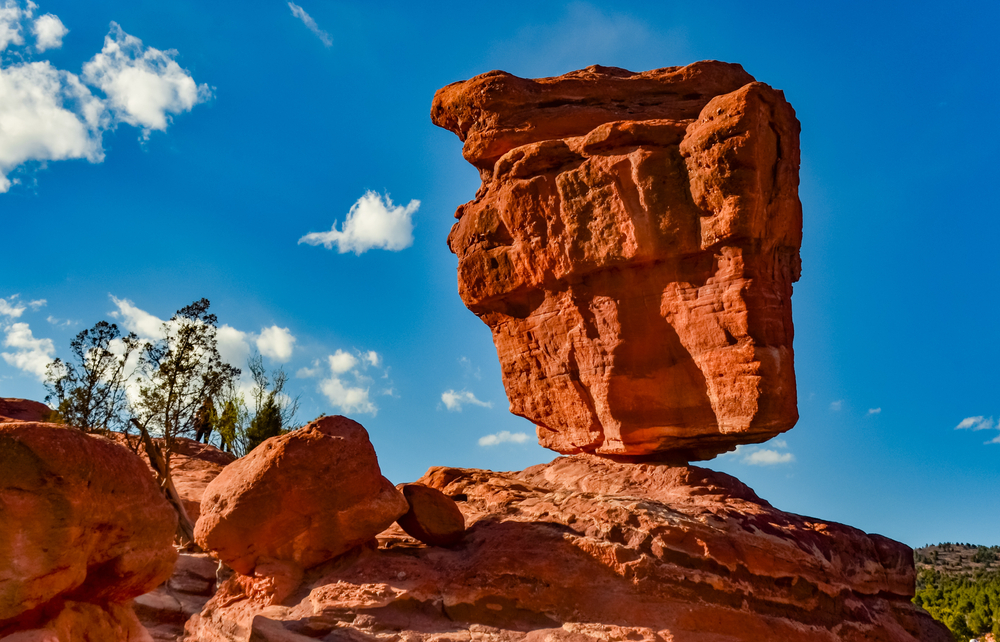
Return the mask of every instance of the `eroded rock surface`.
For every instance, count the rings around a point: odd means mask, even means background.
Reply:
[[[0,398],[0,423],[9,422],[44,422],[48,420],[51,410],[43,403],[31,400],[15,398]]]
[[[70,641],[81,640],[132,640],[147,639],[128,603],[131,599],[149,591],[169,577],[177,554],[172,545],[177,516],[158,490],[142,461],[127,449],[107,439],[53,424],[21,422],[0,424],[0,638]]]
[[[563,453],[590,452],[627,458],[706,459],[744,443],[761,442],[794,426],[797,416],[792,346],[791,293],[800,271],[801,209],[798,197],[799,123],[782,93],[756,81],[738,65],[709,61],[640,73],[596,66],[554,78],[522,79],[497,70],[438,90],[432,107],[431,120],[461,137],[464,157],[481,171],[482,185],[473,201],[459,207],[448,242],[457,259],[460,297],[492,330],[511,411],[536,423],[541,445]]]
[[[951,639],[946,629],[909,601],[915,584],[912,551],[902,544],[843,525],[780,512],[733,477],[697,467],[620,463],[580,454],[513,474],[470,469],[433,468],[419,481],[459,500],[470,532],[452,549],[423,546],[395,527],[379,536],[379,546],[362,547],[306,572],[302,586],[278,604],[247,595],[238,581],[226,581],[201,614],[188,621],[186,640],[206,642],[229,640],[364,640],[457,641],[461,640],[534,641],[654,640],[661,642],[837,642],[944,642]]]
[[[420,484],[400,484],[397,488],[401,491],[409,506],[408,511],[397,520],[398,525],[410,536],[424,543],[435,546],[452,546],[461,540],[465,533],[465,525],[464,516],[454,500],[437,489]]]
[[[264,585],[278,578],[293,585],[295,573],[325,561],[372,538],[408,510],[405,499],[380,472],[376,455],[363,426],[343,416],[325,417],[290,433],[267,440],[246,456],[225,467],[205,490],[195,533],[198,544],[244,576],[258,577]]]

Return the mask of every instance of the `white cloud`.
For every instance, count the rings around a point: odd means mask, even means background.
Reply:
[[[293,15],[302,21],[306,27],[316,35],[323,43],[327,47],[332,46],[332,39],[328,33],[320,28],[312,17],[301,7],[289,1],[288,5]]]
[[[24,42],[21,31],[21,22],[25,19],[30,19],[34,6],[31,2],[26,9],[21,9],[17,0],[6,0],[0,4],[0,52],[4,51],[9,45],[21,46]]]
[[[881,407],[877,407],[879,408],[872,408],[868,409],[868,415],[873,415],[880,414],[882,410]]]
[[[155,316],[136,307],[129,299],[119,299],[110,294],[110,297],[119,310],[109,313],[113,318],[121,319],[124,326],[128,331],[136,333],[141,339],[152,340],[158,340],[164,337],[162,326],[164,321]]]
[[[742,460],[745,463],[752,465],[765,466],[788,463],[794,461],[794,455],[788,452],[780,453],[774,450],[766,449],[758,449],[745,455]]]
[[[320,376],[323,372],[319,358],[312,361],[312,367],[301,367],[296,373],[296,378],[315,378]]]
[[[982,416],[966,417],[957,425],[955,429],[971,429],[975,431],[990,429],[994,427],[994,422],[992,417],[986,418]]]
[[[64,25],[58,17],[52,14],[46,14],[35,20],[32,28],[32,32],[35,36],[36,40],[36,49],[40,52],[50,49],[59,49],[62,45],[62,39],[69,31]]]
[[[329,356],[328,358],[331,371],[335,374],[341,374],[350,371],[356,367],[358,363],[358,359],[350,353],[338,349],[335,354]]]
[[[263,329],[256,339],[256,346],[262,355],[276,361],[283,363],[289,360],[293,351],[293,346],[296,340],[288,328],[281,328],[276,325]]]
[[[377,408],[369,399],[369,389],[345,383],[341,377],[333,376],[320,382],[320,390],[334,407],[338,408],[343,412],[357,412],[363,414],[376,414]]]
[[[351,208],[343,224],[343,230],[337,230],[336,220],[329,232],[310,233],[299,239],[299,243],[306,243],[312,245],[323,245],[329,250],[336,244],[339,253],[353,252],[358,255],[371,249],[384,249],[392,251],[398,251],[413,245],[413,231],[412,215],[419,209],[420,201],[412,199],[407,206],[395,206],[388,195],[382,196],[373,191],[367,191]]]
[[[0,354],[7,363],[21,370],[34,375],[40,380],[44,380],[47,365],[53,360],[55,349],[52,340],[47,338],[42,339],[34,338],[28,323],[14,323],[5,329],[6,336],[3,345],[8,348],[15,348],[14,352],[4,352]]]
[[[217,328],[216,334],[217,348],[223,361],[235,367],[244,369],[251,350],[248,340],[248,333],[233,328],[226,323]]]
[[[494,446],[503,443],[525,443],[529,438],[527,434],[522,432],[514,433],[507,431],[501,431],[495,434],[491,434],[481,437],[478,441],[479,445],[485,447]]]
[[[7,299],[0,297],[0,315],[7,316],[13,318],[19,318],[26,309],[25,305],[17,302],[18,295],[14,295]]]
[[[120,121],[143,128],[145,137],[153,130],[164,131],[170,121],[170,115],[183,113],[211,97],[211,90],[207,84],[197,85],[191,75],[172,59],[178,53],[173,50],[163,51],[150,47],[144,47],[141,40],[124,32],[118,24],[112,22],[110,32],[105,38],[103,50],[83,66],[83,76],[86,82],[101,89],[108,97],[107,103]]]
[[[841,410],[843,406],[843,400],[836,400],[838,401],[830,402],[829,409],[836,412]]]
[[[27,62],[31,48],[16,53],[19,62],[0,69],[0,193],[7,192],[19,179],[9,177],[14,170],[28,163],[80,159],[99,164],[104,159],[103,132],[122,122],[142,128],[145,138],[154,130],[165,130],[172,115],[188,111],[211,96],[211,89],[206,84],[198,85],[173,59],[177,52],[144,47],[139,39],[127,34],[113,22],[102,51],[84,65],[82,77],[55,67],[48,61]],[[16,0],[0,0],[0,52],[11,46],[24,46],[23,32],[38,5],[28,1],[23,9]],[[45,13],[30,24],[35,38],[35,51],[42,52],[62,46],[62,37],[69,32],[57,16]],[[84,82],[102,89],[106,97],[94,96]]]
[[[101,100],[93,96],[74,74],[54,68],[48,61],[17,64],[0,69],[0,149],[0,194],[9,190],[11,182],[8,176],[13,169],[29,161],[50,161],[76,159],[86,159],[94,164],[104,159],[101,137],[107,119],[104,105]]]
[[[374,367],[378,367],[381,361],[380,355],[374,351],[369,351],[363,355],[364,360]]]
[[[485,402],[477,399],[472,392],[465,390],[458,392],[450,389],[441,394],[441,400],[449,411],[457,411],[461,412],[463,404],[471,404],[492,409],[492,402]]]
[[[769,442],[773,447],[781,449],[788,449],[787,441],[782,439],[780,440],[774,440]]]
[[[39,299],[28,302],[28,306],[32,308],[33,312],[48,304],[46,299]]]

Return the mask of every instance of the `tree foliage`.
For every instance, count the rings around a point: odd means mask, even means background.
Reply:
[[[91,328],[80,332],[70,343],[71,356],[66,362],[56,358],[47,368],[45,386],[48,393],[44,401],[55,407],[54,420],[78,428],[86,432],[105,431],[128,432],[129,409],[127,388],[141,362],[138,358],[145,345],[133,332],[123,337],[116,324],[100,321]]]
[[[244,456],[269,438],[284,434],[293,423],[298,407],[298,399],[289,398],[283,391],[287,381],[287,374],[279,366],[269,377],[260,355],[255,355],[247,363],[254,382],[250,392],[249,402],[233,385],[221,396],[216,429],[224,448],[240,457]]]
[[[916,594],[912,601],[928,611],[933,617],[946,625],[956,639],[963,642],[986,633],[991,633],[1000,640],[1000,572],[988,572],[980,571],[973,575],[943,573],[933,569],[922,569],[918,575]]]

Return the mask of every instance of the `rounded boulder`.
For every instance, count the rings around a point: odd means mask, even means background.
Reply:
[[[261,559],[294,563],[304,569],[320,564],[369,540],[390,525],[409,509],[406,500],[380,472],[375,451],[363,426],[344,416],[322,417],[299,430],[267,440],[246,456],[228,465],[207,487],[202,498],[201,515],[196,525],[195,536],[197,543],[242,575],[250,575]]]
[[[156,587],[169,577],[178,554],[172,545],[177,516],[160,492],[140,457],[112,441],[58,425],[32,422],[0,423],[0,632],[9,621],[56,599],[99,603],[123,603]]]
[[[410,509],[396,521],[407,534],[422,542],[430,545],[447,547],[457,544],[466,533],[464,516],[454,500],[437,489],[417,483],[397,485],[407,502]]]

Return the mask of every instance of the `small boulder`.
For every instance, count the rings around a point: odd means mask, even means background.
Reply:
[[[448,547],[457,544],[465,534],[465,518],[454,500],[437,489],[418,483],[397,485],[409,505],[409,510],[396,521],[408,535],[428,545]]]
[[[205,489],[195,533],[196,542],[243,576],[251,576],[260,561],[293,563],[304,569],[320,564],[371,539],[408,510],[406,500],[380,472],[375,452],[365,428],[342,415],[322,418],[296,431],[269,439],[246,456],[227,466]]]

